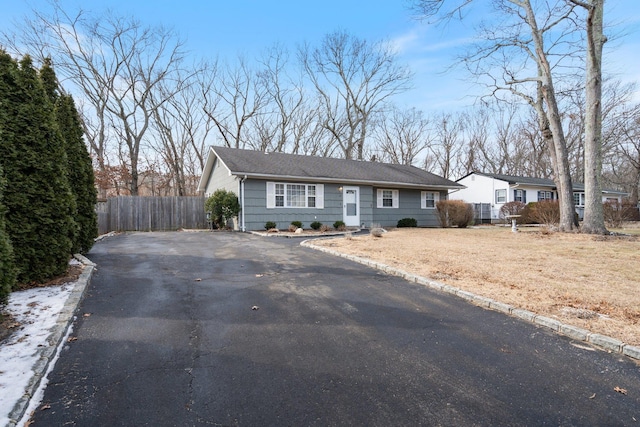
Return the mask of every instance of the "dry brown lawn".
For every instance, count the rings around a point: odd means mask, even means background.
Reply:
[[[536,228],[522,228],[515,234],[507,227],[488,226],[465,229],[399,229],[390,231],[379,238],[371,236],[347,237],[318,241],[313,244],[331,247],[337,251],[375,260],[411,273],[430,278],[470,292],[557,319],[563,322],[616,338],[631,345],[640,346],[640,236],[596,236],[580,234],[552,233]]]

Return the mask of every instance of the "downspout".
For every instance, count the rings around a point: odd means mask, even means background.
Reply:
[[[247,174],[241,179],[240,183],[241,203],[241,221],[242,225],[241,228],[242,232],[246,232],[245,219],[245,187],[244,183],[247,178]]]

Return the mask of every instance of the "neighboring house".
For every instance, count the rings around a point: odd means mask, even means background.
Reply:
[[[242,230],[264,230],[265,222],[274,221],[279,229],[286,229],[292,221],[301,221],[306,229],[314,220],[331,226],[340,219],[348,227],[367,227],[374,223],[383,226],[396,226],[399,219],[410,217],[416,219],[419,226],[439,226],[436,208],[437,200],[446,199],[449,190],[462,189],[462,185],[412,166],[279,153],[246,150],[223,147],[211,147],[197,190],[208,197],[218,189],[233,191],[239,197],[241,212],[234,224],[234,228]]]
[[[455,181],[466,188],[450,191],[449,199],[463,200],[474,205],[477,222],[494,222],[500,218],[500,208],[507,202],[519,201],[525,203],[547,200],[558,200],[558,195],[556,185],[553,180],[549,179],[513,176],[477,172],[473,172]],[[585,195],[583,184],[573,183],[574,201],[579,218],[583,219]],[[602,201],[616,201],[621,202],[623,197],[627,196],[627,193],[611,190],[603,190]]]

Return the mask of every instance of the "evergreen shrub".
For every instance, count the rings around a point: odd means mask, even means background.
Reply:
[[[404,219],[400,219],[397,223],[397,228],[410,227],[417,227],[417,220],[413,218],[402,218]]]
[[[221,189],[217,189],[205,202],[205,211],[211,213],[211,220],[218,228],[223,229],[227,227],[227,222],[238,215],[240,208],[238,198],[234,192]]]

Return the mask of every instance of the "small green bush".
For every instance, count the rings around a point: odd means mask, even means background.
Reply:
[[[315,221],[311,223],[310,226],[313,230],[319,230],[323,224],[321,222]]]
[[[340,220],[339,220],[335,222],[334,221],[333,228],[339,231],[343,231],[346,230],[346,226],[344,222]]]
[[[303,225],[301,221],[291,221],[293,222],[289,223],[297,228],[303,228],[302,225]]]
[[[269,221],[265,223],[265,229],[268,230],[277,228],[277,227],[276,223],[272,221]]]
[[[416,219],[412,218],[402,218],[404,219],[400,219],[397,223],[397,228],[408,227],[417,227],[417,223]]]

